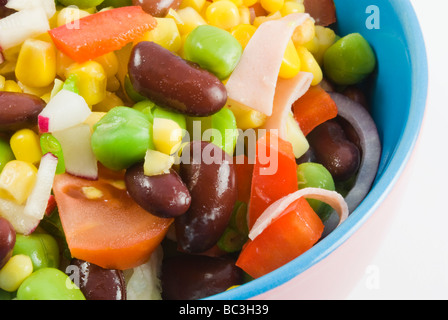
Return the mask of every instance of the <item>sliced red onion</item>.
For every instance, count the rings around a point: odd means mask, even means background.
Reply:
[[[339,225],[348,218],[349,211],[347,205],[343,197],[337,192],[319,188],[304,188],[288,195],[278,200],[269,206],[257,220],[250,231],[249,236],[251,240],[255,239],[273,220],[283,213],[285,209],[295,201],[301,197],[318,200],[328,204],[336,211],[339,217]]]
[[[367,195],[371,188],[376,176],[381,156],[382,149],[380,140],[376,125],[370,114],[362,105],[339,93],[329,92],[330,95],[337,105],[338,109],[338,115],[348,121],[358,135],[360,145],[362,149],[362,157],[360,165],[354,185],[345,198],[350,213],[355,210]]]

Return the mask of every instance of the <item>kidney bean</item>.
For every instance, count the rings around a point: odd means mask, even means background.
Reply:
[[[183,149],[182,157],[183,159],[180,165],[180,175],[190,192],[192,200],[189,210],[183,215],[175,219],[175,225],[178,244],[181,251],[192,253],[199,253],[207,250],[217,243],[228,224],[237,198],[236,179],[235,170],[230,156],[214,144],[202,141],[193,141]],[[184,158],[185,154],[189,156],[186,164]]]
[[[7,261],[11,258],[16,240],[16,233],[13,227],[9,221],[1,217],[0,218],[0,269],[5,265]]]
[[[121,270],[105,269],[86,261],[75,258],[71,260],[70,266],[66,269],[68,274],[74,281],[79,280],[79,287],[87,300],[126,300],[126,287],[123,273]],[[79,275],[79,279],[75,278]]]
[[[46,105],[44,101],[38,97],[30,94],[11,92],[0,92],[0,131],[15,131],[24,128],[31,127],[37,125],[38,115]]]
[[[227,92],[225,86],[216,76],[195,64],[179,57],[168,50],[153,42],[140,42],[133,49],[129,63],[129,76],[135,90],[160,106],[170,108],[182,113],[194,116],[207,116],[215,113],[221,109],[226,103],[227,99]]]
[[[152,214],[164,218],[173,218],[183,214],[187,211],[191,203],[191,197],[189,191],[175,170],[171,169],[169,173],[155,176],[145,176],[142,162],[138,163],[127,169],[125,176],[125,181],[128,192],[131,196],[139,205]]]
[[[232,286],[241,284],[243,281],[243,272],[239,268],[235,266],[235,261],[229,258],[219,257],[213,257],[198,255],[183,255],[172,257],[165,260],[162,265],[161,279],[162,285],[162,298],[168,300],[189,300],[200,299],[224,291]]]
[[[356,173],[360,164],[360,152],[356,145],[347,139],[343,129],[336,121],[330,120],[316,127],[307,137],[309,141],[310,145],[313,149],[316,156],[316,161],[326,167],[327,169],[332,175],[335,181],[345,181]]]
[[[168,12],[169,9],[174,9],[174,10],[178,8],[181,2],[181,0],[132,0],[133,5],[136,5],[141,6],[144,11],[156,17],[165,17]]]

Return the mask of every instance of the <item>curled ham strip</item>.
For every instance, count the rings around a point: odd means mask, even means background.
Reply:
[[[293,202],[302,197],[319,200],[331,206],[337,213],[339,217],[339,225],[348,218],[349,212],[347,204],[344,199],[339,193],[319,188],[304,188],[288,195],[278,200],[269,206],[257,220],[249,233],[249,238],[253,240],[276,218],[282,214]]]
[[[304,94],[307,92],[313,79],[313,74],[306,72],[300,72],[297,76],[291,79],[278,79],[277,86],[274,98],[272,115],[266,121],[262,128],[269,130],[274,129],[278,130],[280,138],[287,140],[287,127],[286,123],[288,115],[291,111],[292,104]]]
[[[226,88],[228,93],[228,97],[231,103],[243,105],[269,116],[273,114],[274,97],[276,93],[276,86],[283,86],[282,82],[278,81],[278,76],[284,53],[295,29],[302,24],[305,20],[309,18],[309,14],[299,13],[294,13],[277,20],[268,21],[260,25],[248,43],[238,64],[226,83]],[[291,81],[297,83],[297,79],[284,80],[285,83]],[[300,81],[303,74],[298,76]],[[286,87],[290,87],[289,83]]]

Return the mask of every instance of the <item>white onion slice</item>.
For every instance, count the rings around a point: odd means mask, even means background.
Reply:
[[[319,188],[304,188],[288,195],[278,200],[269,206],[257,220],[249,233],[249,237],[252,241],[260,234],[261,234],[266,227],[276,218],[283,213],[285,209],[295,201],[301,197],[318,200],[328,204],[336,211],[339,217],[339,225],[347,219],[349,212],[347,204],[343,197],[337,192]]]

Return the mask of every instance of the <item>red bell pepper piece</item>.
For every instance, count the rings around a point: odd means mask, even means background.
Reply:
[[[250,199],[248,210],[248,224],[250,230],[258,218],[270,204],[287,195],[298,190],[298,183],[296,169],[296,164],[292,146],[290,142],[282,140],[278,135],[268,132],[266,135],[258,139],[256,149],[256,157],[253,169]]]
[[[249,203],[251,188],[251,184],[254,164],[250,162],[249,158],[245,155],[239,155],[234,158],[235,162],[235,167],[237,183],[238,194],[238,198],[237,200],[242,202]]]
[[[118,50],[155,27],[157,23],[154,17],[147,13],[139,6],[127,6],[99,12],[80,19],[75,23],[70,23],[50,30],[49,33],[56,47],[62,52],[77,62],[83,62],[94,59],[107,53],[113,51]]]
[[[320,124],[328,120],[336,117],[338,113],[337,105],[326,91],[319,86],[313,86],[300,98],[293,103],[292,108],[295,118],[305,136]]]
[[[243,248],[236,263],[237,266],[254,278],[260,277],[280,267],[294,259],[312,247],[321,237],[324,227],[323,223],[304,198],[300,198],[295,201],[278,217],[254,239],[247,242]]]

